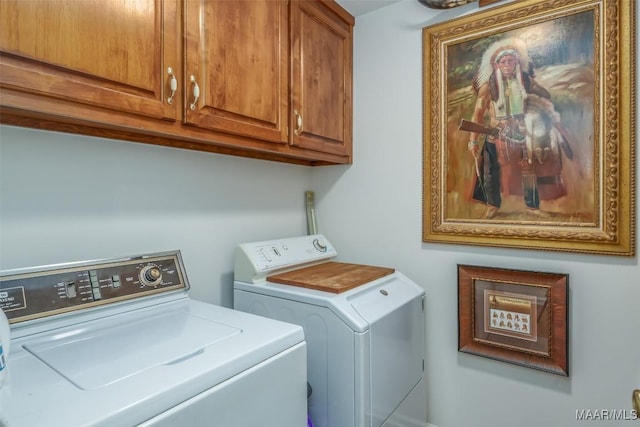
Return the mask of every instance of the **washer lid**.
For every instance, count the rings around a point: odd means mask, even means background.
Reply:
[[[195,316],[183,311],[165,313],[149,318],[109,327],[104,327],[100,330],[82,329],[26,344],[24,348],[78,387],[85,390],[97,389],[160,365],[169,365],[204,351],[205,347],[209,346],[241,333],[240,329]]]
[[[137,425],[213,387],[220,386],[240,374],[269,363],[285,351],[305,345],[303,329],[299,326],[257,316],[185,298],[148,307],[137,309],[20,337],[12,341],[10,395],[2,409],[10,426],[48,427],[52,425],[78,426],[124,426]]]

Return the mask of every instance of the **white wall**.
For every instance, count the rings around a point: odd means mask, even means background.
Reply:
[[[405,1],[362,16],[356,19],[354,54],[354,165],[350,167],[316,168],[312,173],[320,229],[336,247],[342,260],[396,267],[423,286],[427,295],[427,352],[426,371],[428,386],[428,421],[440,427],[512,427],[567,426],[585,424],[575,421],[577,409],[631,409],[631,391],[640,386],[640,341],[639,337],[640,271],[637,258],[611,257],[421,243],[422,187],[422,27],[478,9],[477,3],[444,12],[431,19],[436,13],[413,0]],[[456,267],[457,263],[565,273],[570,275],[569,338],[570,377],[566,378],[521,367],[457,352],[457,286]],[[630,421],[592,422],[588,425],[624,426]]]
[[[316,193],[318,228],[337,247],[342,260],[396,267],[423,286],[427,293],[427,367],[429,422],[439,427],[576,426],[575,409],[630,409],[631,390],[640,386],[640,341],[638,337],[638,304],[640,300],[640,268],[636,259],[421,243],[422,157],[422,27],[477,9],[476,3],[436,15],[413,0],[406,1],[357,18],[355,30],[354,120],[355,162],[352,166],[310,168],[182,150],[2,126],[0,130],[0,269],[177,249],[181,248],[195,299],[231,305],[232,251],[237,243],[306,233],[303,192],[311,187]],[[457,352],[457,290],[456,267],[458,263],[566,273],[570,274],[570,378],[565,378]],[[629,422],[593,422],[589,425],[624,426]]]
[[[195,299],[232,306],[233,248],[243,242],[306,234],[304,191],[310,189],[310,168],[299,166],[96,138],[2,126],[0,130],[0,269],[5,269],[147,253],[181,249],[192,290],[191,294]]]

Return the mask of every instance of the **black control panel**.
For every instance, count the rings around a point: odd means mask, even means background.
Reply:
[[[39,271],[14,271],[0,276],[0,305],[12,324],[18,322],[120,301],[165,292],[188,288],[179,251],[167,253],[129,257],[125,259],[97,261],[56,266],[52,268],[44,267]]]

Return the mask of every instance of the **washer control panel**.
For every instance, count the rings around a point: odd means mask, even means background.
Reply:
[[[337,254],[332,245],[320,234],[305,236],[241,244],[236,249],[234,257],[235,266],[234,271],[234,280],[243,282],[256,283],[264,279],[266,275],[316,263],[334,258]]]
[[[0,306],[12,323],[14,323],[134,298],[138,298],[163,292],[189,289],[179,251],[162,253],[115,259],[64,264],[0,272]]]

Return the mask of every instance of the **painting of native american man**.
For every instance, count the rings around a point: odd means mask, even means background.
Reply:
[[[479,219],[493,221],[531,221],[575,224],[594,222],[596,193],[594,163],[594,12],[582,12],[576,14],[498,34],[449,46],[447,56],[447,78],[446,219]]]

